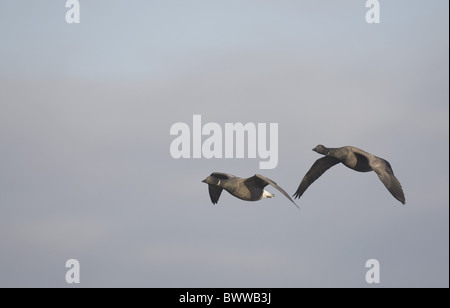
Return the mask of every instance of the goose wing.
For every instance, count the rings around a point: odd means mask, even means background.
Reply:
[[[337,158],[330,156],[325,156],[315,161],[315,162],[310,169],[303,178],[294,196],[296,198],[300,198],[309,186],[315,181],[326,171],[333,166],[341,162]]]
[[[279,191],[287,198],[298,208],[298,207],[286,191],[281,188],[277,183],[266,177],[258,174],[256,174],[256,175],[244,181],[245,185],[248,187],[256,187],[260,189],[264,189],[267,185],[271,185]]]
[[[213,204],[217,204],[221,195],[223,188],[216,186],[212,185],[208,185],[209,191],[209,195],[211,200]]]
[[[377,174],[381,181],[392,195],[395,198],[403,204],[407,203],[406,202],[403,190],[401,185],[399,181],[395,176],[391,166],[389,162],[381,158],[377,158],[371,165],[373,169]]]

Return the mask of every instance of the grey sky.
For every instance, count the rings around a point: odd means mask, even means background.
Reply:
[[[448,1],[381,1],[381,24],[365,23],[365,1],[137,1],[81,1],[81,24],[66,25],[64,1],[2,1],[0,5],[0,286],[68,286],[64,281],[66,259],[79,259],[81,266],[81,286],[205,287],[365,287],[366,260],[374,258],[381,262],[381,287],[449,287],[449,257],[449,64]],[[330,146],[354,145],[388,160],[403,186],[407,204],[403,206],[391,196],[374,173],[358,173],[338,165],[313,184],[299,201],[300,212],[272,188],[275,198],[254,203],[239,201],[224,192],[218,205],[211,205],[205,184],[200,181],[215,170],[247,177],[259,172],[271,178],[293,195],[301,179],[319,155],[310,150],[320,143]],[[279,164],[275,170],[258,170],[260,159],[175,160],[170,157],[170,126],[178,121],[192,125],[192,114],[201,114],[203,122],[279,123]]]

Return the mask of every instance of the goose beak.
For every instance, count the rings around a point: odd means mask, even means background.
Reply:
[[[315,148],[313,148],[312,151],[317,152],[317,149]]]
[[[206,183],[206,180],[203,180],[202,183]]]

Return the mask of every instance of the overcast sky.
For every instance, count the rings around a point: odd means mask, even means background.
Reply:
[[[81,1],[81,24],[66,24],[65,1],[2,0],[0,6],[0,287],[67,287],[65,261],[76,258],[80,263],[82,287],[375,287],[365,282],[367,259],[378,259],[381,266],[381,287],[449,287],[449,1],[381,1],[381,23],[367,25],[365,1],[199,1]],[[389,160],[407,195],[405,207],[392,197],[374,173],[357,173],[341,165],[333,167],[306,191],[296,207],[270,186],[275,198],[252,203],[241,201],[224,192],[217,206],[211,204],[203,179],[215,170],[245,177],[261,172],[293,195],[305,173],[320,155],[310,150],[318,144],[334,147],[352,145]],[[192,126],[193,114],[201,115],[204,123],[279,123],[279,159],[277,169],[259,170],[259,159],[172,159],[170,127],[180,121]]]

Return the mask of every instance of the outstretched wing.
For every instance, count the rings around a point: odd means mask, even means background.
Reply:
[[[300,198],[309,186],[315,181],[326,171],[333,166],[341,162],[337,158],[330,156],[325,156],[315,161],[315,162],[310,169],[303,178],[294,196],[296,198]]]
[[[223,188],[216,186],[212,185],[208,185],[210,198],[213,204],[217,204],[221,195]]]
[[[383,159],[378,158],[382,163],[377,162],[373,169],[377,174],[380,180],[394,197],[403,204],[407,203],[406,202],[403,190],[401,185],[399,181],[395,176],[392,169],[390,163]]]
[[[263,189],[268,185],[270,185],[277,189],[279,191],[287,198],[298,208],[297,204],[296,204],[285,190],[284,190],[273,181],[268,178],[258,174],[256,174],[256,175],[246,180],[244,183],[249,184],[248,186],[254,186]]]

